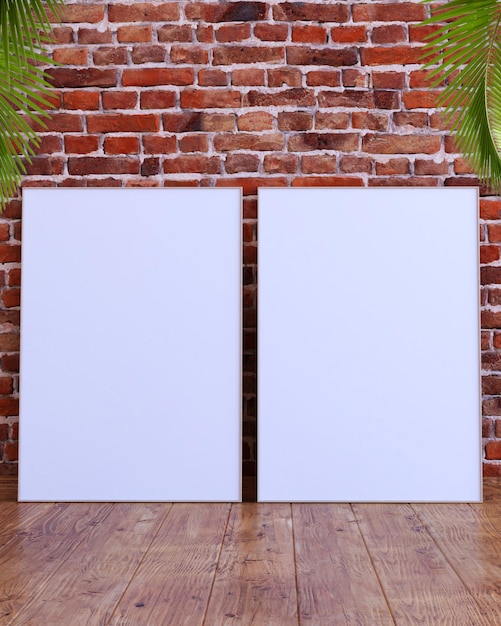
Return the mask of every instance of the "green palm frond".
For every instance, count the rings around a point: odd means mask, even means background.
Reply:
[[[51,30],[50,12],[58,17],[61,6],[61,0],[49,0],[45,3],[40,0],[0,0],[0,210],[4,207],[8,199],[14,195],[25,171],[25,162],[29,162],[41,140],[33,128],[35,123],[39,124],[51,106],[49,98],[51,88],[42,67],[53,64],[53,60],[42,52]]]
[[[438,8],[437,12],[423,24],[439,26],[431,36],[425,46],[426,67],[432,68],[433,85],[437,86],[445,79],[446,85],[438,104],[445,108],[445,118],[451,125],[459,149],[475,170],[480,178],[491,185],[493,189],[501,190],[501,6],[497,0],[452,0]]]

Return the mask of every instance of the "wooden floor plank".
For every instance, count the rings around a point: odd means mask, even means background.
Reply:
[[[20,503],[9,501],[0,501],[0,549],[4,549],[5,545],[21,532],[27,532],[31,525],[35,523],[40,518],[53,506],[52,504],[24,503]]]
[[[501,585],[500,574],[501,552],[501,503],[489,501],[483,504],[430,504],[412,505],[419,517],[459,577],[478,602],[484,616],[484,624],[501,624]]]
[[[60,624],[105,625],[119,601],[171,506],[170,504],[114,503],[110,512],[100,523],[94,526],[65,562],[60,566],[40,593],[32,598],[16,617],[16,626],[32,626]]]
[[[19,528],[17,536],[5,546],[0,553],[0,625],[17,624],[16,615],[35,593],[40,592],[57,570],[78,546],[92,526],[101,522],[109,512],[109,508],[101,504],[84,503],[80,504],[57,504],[51,506],[31,524]]]
[[[246,625],[267,626],[297,626],[298,622],[291,510],[290,504],[265,504],[246,503],[233,506],[204,626]]]
[[[174,503],[134,577],[111,618],[108,626],[200,626],[203,621],[213,582],[218,559],[231,505],[227,504],[194,504]]]
[[[349,504],[295,504],[293,508],[293,517],[300,618],[300,623],[315,626],[351,625],[364,626],[385,626],[394,624],[355,518]]]
[[[486,622],[474,599],[448,563],[410,506],[405,504],[353,504],[353,508],[391,610],[397,625],[426,624],[434,626],[478,626]]]

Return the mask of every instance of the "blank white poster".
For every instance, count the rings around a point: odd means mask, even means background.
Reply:
[[[34,501],[239,501],[241,496],[241,193],[238,189],[107,189],[25,189],[23,193],[22,326],[19,500]]]
[[[479,370],[478,194],[474,188],[422,189],[268,189],[259,189],[258,501],[481,501],[481,458]]]

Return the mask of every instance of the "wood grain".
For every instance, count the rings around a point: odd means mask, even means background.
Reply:
[[[355,518],[349,504],[295,504],[293,508],[293,516],[299,605],[301,622],[321,626],[348,624],[372,626],[376,624],[383,626],[394,624]]]
[[[448,561],[466,588],[474,597],[481,608],[486,624],[501,624],[501,581],[500,576],[501,550],[500,534],[501,524],[501,504],[490,502],[479,505],[458,504],[412,505],[414,509],[437,544],[446,556]]]
[[[106,624],[165,517],[171,505],[153,504],[131,504],[115,503],[108,514],[99,524],[92,526],[79,544],[57,570],[39,594],[33,597],[16,616],[16,626],[38,626],[42,624],[64,624],[69,623],[73,625]]]
[[[51,506],[31,523],[19,530],[15,538],[7,544],[0,554],[0,625],[16,624],[15,618],[21,609],[36,593],[41,591],[60,566],[72,553],[82,541],[91,526],[98,524],[108,515],[111,505],[87,504],[60,504]]]
[[[259,626],[290,626],[298,624],[291,510],[290,504],[242,504],[233,506],[205,622],[206,626],[219,625],[255,624]]]
[[[178,504],[174,505],[165,520],[110,621],[108,626],[197,626],[202,624],[212,587],[218,559],[230,509],[230,504]]]
[[[485,623],[483,615],[474,599],[447,561],[410,506],[405,504],[353,504],[353,509],[357,518],[367,546],[394,618],[397,624],[422,624],[456,626],[478,626]]]

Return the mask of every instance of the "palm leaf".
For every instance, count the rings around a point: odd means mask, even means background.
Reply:
[[[41,52],[52,28],[50,12],[58,16],[62,0],[48,0],[44,3],[40,0],[0,0],[0,209],[3,209],[7,200],[15,194],[23,174],[26,172],[25,163],[29,162],[41,140],[33,127],[41,123],[51,105],[49,98],[51,87],[47,76],[41,67],[53,64],[53,60]]]
[[[443,106],[446,120],[450,123],[459,149],[470,163],[482,180],[489,183],[493,189],[501,189],[501,9],[497,0],[453,0],[443,5],[423,25],[438,25],[438,29],[430,35],[424,49],[426,67],[431,68],[432,86],[438,86],[445,78],[446,86],[439,99],[439,106]]]

